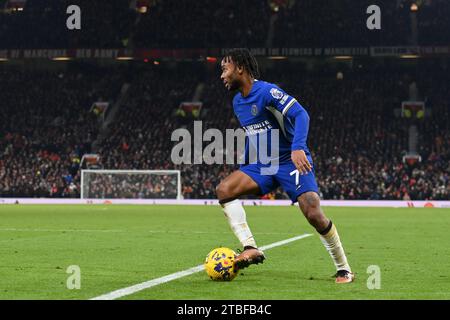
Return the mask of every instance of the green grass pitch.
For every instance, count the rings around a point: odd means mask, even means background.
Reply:
[[[233,282],[212,282],[204,271],[135,293],[122,299],[450,299],[450,210],[431,208],[349,208],[325,207],[324,211],[336,224],[350,263],[356,275],[356,282],[348,285],[336,285],[332,276],[335,271],[331,259],[316,234],[296,207],[260,207],[248,206],[246,210],[249,224],[259,245],[265,245],[306,233],[315,235],[266,251],[266,263],[245,269]],[[240,247],[219,207],[211,206],[192,206],[50,205],[1,205],[0,213],[0,299],[89,299],[116,290],[190,268],[202,264],[207,253],[215,247],[226,246],[235,249]],[[369,290],[367,286],[367,267],[377,264],[381,271],[381,289]],[[72,265],[80,266],[81,273],[81,288],[70,290],[65,286],[68,278],[67,268]]]

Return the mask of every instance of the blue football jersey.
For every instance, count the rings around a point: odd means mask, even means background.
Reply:
[[[274,84],[259,80],[255,80],[248,96],[243,97],[239,91],[233,98],[233,104],[234,112],[246,134],[246,162],[256,163],[260,162],[267,163],[267,159],[262,160],[259,156],[256,161],[249,158],[249,149],[253,147],[258,155],[266,153],[271,162],[275,156],[280,163],[291,161],[291,150],[304,150],[310,162],[312,161],[309,150],[306,144],[308,125],[306,121],[305,128],[301,128],[303,138],[296,137],[294,144],[295,126],[295,114],[301,110],[307,116],[306,110],[292,97]],[[278,143],[274,144],[273,136],[272,130],[278,129]],[[272,146],[276,147],[278,156],[272,152]],[[267,150],[260,150],[262,148]]]

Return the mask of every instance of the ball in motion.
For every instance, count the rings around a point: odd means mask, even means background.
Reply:
[[[234,266],[234,261],[237,255],[233,250],[225,247],[221,247],[213,250],[206,257],[204,265],[206,272],[211,279],[217,281],[230,281],[234,279],[238,274],[237,270]]]

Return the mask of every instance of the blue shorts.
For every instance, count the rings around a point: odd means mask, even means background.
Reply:
[[[278,170],[272,175],[262,174],[262,169],[268,167],[267,165],[257,164],[242,165],[240,170],[252,178],[258,185],[262,195],[266,194],[274,190],[280,186],[284,189],[292,201],[293,203],[297,202],[297,198],[302,194],[306,192],[311,191],[318,193],[318,188],[315,177],[314,165],[312,165],[312,171],[306,174],[300,175],[292,161],[279,164]]]

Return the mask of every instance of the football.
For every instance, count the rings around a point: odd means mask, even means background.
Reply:
[[[212,250],[206,257],[204,264],[205,270],[209,277],[211,279],[215,281],[231,281],[236,277],[238,273],[234,266],[234,261],[237,255],[233,250],[225,247],[221,247]]]

